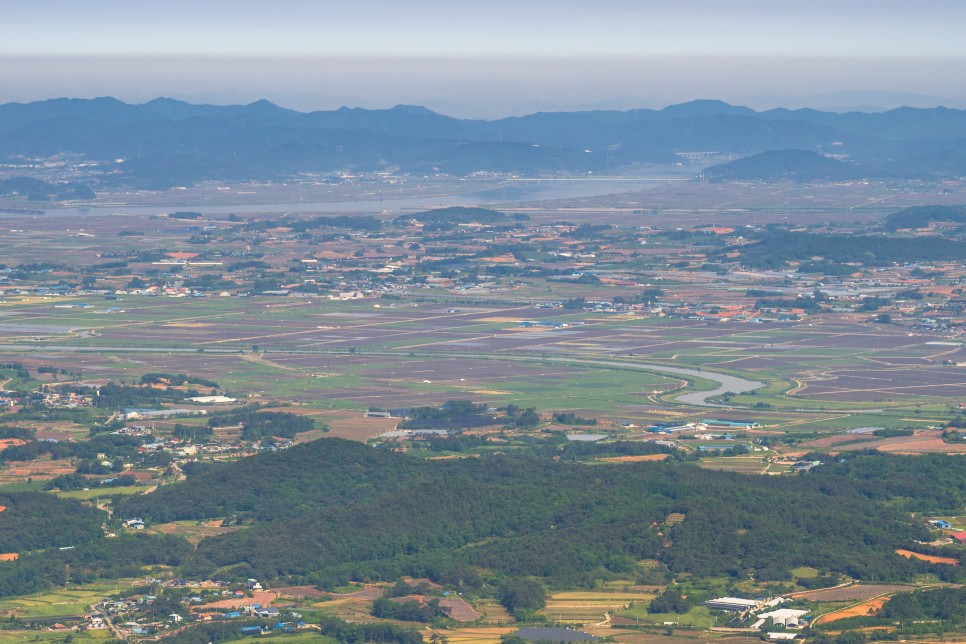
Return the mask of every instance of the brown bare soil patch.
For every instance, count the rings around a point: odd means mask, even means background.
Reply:
[[[0,512],[2,512],[6,510],[8,508],[5,506],[0,505]]]
[[[9,447],[13,447],[22,445],[26,444],[24,440],[12,438],[10,439],[4,439],[0,440],[0,451],[7,449]]]
[[[69,474],[75,472],[75,467],[73,467],[68,459],[60,460],[34,461],[24,464],[20,464],[16,467],[3,472],[3,478],[24,478],[29,477],[46,479],[55,477],[62,474]]]
[[[914,586],[885,584],[872,584],[864,585],[858,584],[850,586],[815,590],[792,593],[789,597],[811,601],[833,602],[838,601],[858,601],[867,600],[885,594],[890,594],[906,590],[913,590]]]
[[[823,448],[844,443],[863,443],[867,445],[876,438],[871,435],[851,434],[837,434],[801,443],[800,447],[819,448]]]
[[[850,607],[821,616],[815,620],[815,625],[831,622],[842,619],[852,617],[867,616],[879,610],[889,598],[886,595],[865,601]]]
[[[518,626],[512,626],[508,627],[478,627],[447,630],[445,633],[447,640],[453,644],[495,644],[500,642],[502,636],[507,635],[516,630]]]
[[[966,444],[955,444],[943,442],[940,430],[925,430],[912,436],[888,438],[880,441],[851,444],[840,446],[841,450],[850,450],[872,448],[882,452],[910,455],[928,453],[947,453],[966,454]]]
[[[175,523],[160,524],[151,528],[152,530],[163,534],[178,535],[183,537],[193,544],[197,544],[203,539],[228,533],[243,529],[243,526],[233,526],[221,527],[221,520],[217,520],[197,525],[191,525]]]
[[[377,586],[369,586],[359,591],[345,595],[333,595],[337,597],[350,597],[355,599],[368,600],[373,600],[378,599],[384,595],[387,587],[381,586]]]
[[[440,606],[449,611],[449,616],[457,621],[464,622],[469,622],[474,621],[481,616],[471,605],[461,598],[451,596],[440,599]]]
[[[255,591],[252,597],[232,598],[209,603],[192,608],[193,611],[202,612],[217,611],[217,609],[236,609],[257,604],[263,607],[270,605],[277,597],[276,592],[262,591]]]
[[[928,555],[902,549],[897,549],[895,552],[900,555],[907,558],[913,558],[933,563],[938,563],[952,565],[958,565],[959,563],[958,559],[947,557]]]
[[[16,561],[19,557],[19,553],[13,552],[15,553],[0,553],[0,561]]]
[[[669,457],[669,454],[649,454],[647,455],[625,456],[599,458],[598,461],[605,462],[623,463],[632,462],[660,461],[665,460]]]
[[[313,411],[302,415],[309,415],[329,425],[329,431],[325,433],[308,432],[298,436],[297,442],[304,442],[318,438],[324,438],[335,437],[362,442],[386,432],[394,430],[401,419],[397,418],[369,418],[363,417],[361,411],[347,417],[346,412],[318,411]]]
[[[285,598],[296,599],[317,598],[329,596],[331,593],[319,590],[310,586],[291,586],[277,588],[280,597]]]

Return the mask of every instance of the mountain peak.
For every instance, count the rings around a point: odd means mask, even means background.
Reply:
[[[390,108],[390,111],[407,113],[412,114],[437,115],[437,113],[423,106],[402,104],[398,104]]]
[[[665,107],[659,112],[664,115],[678,117],[689,117],[711,115],[750,115],[755,114],[754,110],[741,106],[735,106],[720,100],[700,99]]]

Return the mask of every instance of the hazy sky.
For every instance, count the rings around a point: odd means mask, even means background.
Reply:
[[[51,97],[111,95],[134,102],[162,96],[217,103],[244,102],[265,98],[295,109],[327,109],[340,106],[384,107],[399,103],[422,104],[456,116],[496,116],[546,109],[654,107],[697,98],[717,98],[751,105],[890,106],[900,103],[966,105],[966,2],[959,0],[461,0],[20,0],[0,0],[0,100],[32,100]]]

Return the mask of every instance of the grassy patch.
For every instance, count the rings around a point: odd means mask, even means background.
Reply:
[[[55,492],[56,495],[63,498],[72,498],[84,500],[88,500],[98,498],[105,498],[118,495],[125,496],[139,494],[148,489],[148,486],[142,486],[134,485],[129,486],[94,488],[83,490],[76,490],[65,492]]]
[[[650,613],[645,606],[636,606],[618,614],[621,616],[639,620],[643,622],[662,624],[666,622],[674,622],[682,626],[688,626],[698,628],[709,628],[716,624],[716,619],[712,614],[710,609],[704,606],[694,606],[685,614],[668,613]]]

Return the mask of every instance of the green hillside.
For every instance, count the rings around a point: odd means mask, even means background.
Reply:
[[[895,472],[894,457],[871,455],[798,477],[753,477],[699,469],[685,463],[644,463],[596,467],[522,455],[502,455],[445,461],[426,461],[332,438],[301,445],[281,453],[253,457],[234,464],[214,466],[184,482],[121,503],[120,511],[158,521],[234,516],[248,529],[202,541],[189,565],[188,574],[243,578],[250,576],[335,586],[349,579],[394,579],[402,575],[427,576],[442,582],[476,584],[482,575],[543,577],[553,584],[572,585],[631,572],[640,559],[658,559],[674,573],[784,579],[799,565],[866,579],[906,579],[929,570],[952,578],[952,569],[897,557],[893,550],[925,535],[924,528],[891,502],[894,494],[916,495],[916,510],[961,503],[966,492],[948,486],[940,493],[901,487],[874,472]],[[964,481],[960,461],[917,458],[910,480],[940,475]],[[672,512],[686,515],[682,523],[664,526]]]

